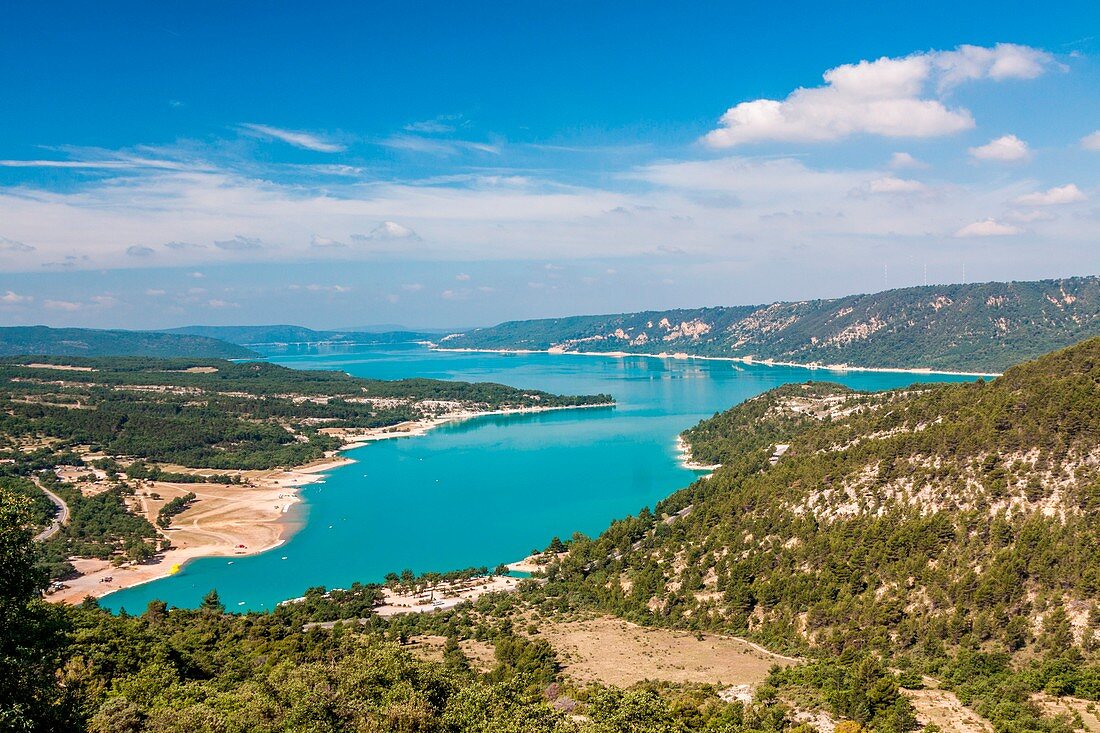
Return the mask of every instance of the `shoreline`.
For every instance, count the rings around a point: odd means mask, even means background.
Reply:
[[[175,547],[157,554],[155,561],[114,567],[108,561],[80,560],[73,563],[83,573],[80,577],[64,582],[67,588],[45,596],[48,602],[78,604],[86,597],[102,598],[122,590],[165,578],[182,571],[191,560],[206,557],[248,557],[270,551],[284,544],[305,525],[305,520],[290,511],[294,506],[306,504],[299,489],[325,481],[327,472],[358,461],[342,454],[380,440],[421,436],[440,426],[490,416],[517,415],[576,409],[615,407],[615,402],[592,404],[512,408],[484,411],[463,410],[431,418],[404,422],[380,428],[354,429],[333,428],[329,434],[342,440],[341,446],[323,457],[290,469],[275,469],[241,474],[254,483],[252,487],[198,484],[169,484],[162,481],[156,488],[172,487],[177,494],[209,487],[210,494],[199,497],[215,499],[218,506],[201,508],[222,513],[242,507],[257,515],[230,527],[203,528],[193,519],[191,525],[173,526],[165,532],[168,538],[180,530],[207,537],[216,536],[213,541],[196,538],[189,546]],[[219,499],[218,494],[234,491],[234,496]],[[181,514],[183,523],[189,519]]]
[[[595,351],[568,351],[553,347],[544,350],[524,349],[455,348],[434,344],[428,347],[434,351],[463,353],[537,354],[592,356],[619,358],[630,357],[641,357],[658,359],[720,361],[762,366],[799,368],[815,371],[891,373],[999,378],[1003,373],[938,370],[928,368],[872,367],[865,367],[841,364],[800,363],[750,357],[730,357],[695,355],[684,352],[668,353],[647,353],[616,351],[599,352]]]
[[[676,446],[679,463],[686,469],[698,472],[706,472],[702,478],[707,478],[716,470],[721,467],[721,464],[703,464],[695,461],[692,455],[690,444],[679,434],[676,439]]]

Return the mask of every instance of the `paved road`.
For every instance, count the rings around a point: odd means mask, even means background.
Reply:
[[[49,539],[60,531],[61,526],[65,524],[69,521],[69,508],[63,499],[47,489],[43,488],[41,489],[53,503],[60,509],[49,527],[35,537],[34,539],[38,541],[44,541]]]

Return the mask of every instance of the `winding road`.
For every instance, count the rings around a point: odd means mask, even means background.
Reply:
[[[70,513],[69,508],[63,499],[49,490],[42,487],[40,487],[50,500],[58,507],[59,511],[49,526],[43,531],[34,537],[35,541],[44,541],[49,539],[59,532],[62,525],[68,523]]]

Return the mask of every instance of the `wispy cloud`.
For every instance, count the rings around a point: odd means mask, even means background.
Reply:
[[[264,245],[262,240],[258,238],[243,236],[239,234],[228,240],[219,240],[214,242],[214,246],[222,250],[238,252],[263,249]]]
[[[346,151],[346,146],[327,140],[322,137],[312,133],[301,131],[284,129],[262,124],[252,123],[244,123],[239,126],[242,131],[253,136],[271,140],[277,140],[296,147],[317,152],[335,153]]]
[[[176,170],[189,170],[192,166],[178,161],[154,159],[129,156],[123,156],[115,158],[68,160],[34,159],[27,160],[9,159],[0,160],[0,167],[15,168],[43,168],[76,169],[126,170],[147,169]]]
[[[80,303],[72,301],[58,300],[49,299],[44,302],[44,306],[48,309],[53,310],[72,312],[80,310],[82,306]]]
[[[288,290],[297,291],[317,292],[338,294],[350,292],[351,288],[348,286],[336,284],[328,285],[313,283],[305,285],[293,284],[288,286]]]
[[[387,148],[404,151],[442,156],[450,156],[469,151],[488,154],[497,155],[501,154],[501,148],[497,145],[484,142],[435,138],[429,138],[413,135],[395,135],[380,141],[379,144]]]
[[[441,134],[455,131],[455,127],[438,119],[421,121],[406,124],[403,129],[410,132],[434,134],[437,133]]]

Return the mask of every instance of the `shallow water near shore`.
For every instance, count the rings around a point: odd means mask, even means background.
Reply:
[[[618,401],[615,407],[485,417],[443,426],[423,436],[384,440],[344,453],[357,462],[331,470],[323,482],[304,487],[287,520],[302,525],[282,546],[252,557],[204,558],[190,562],[176,575],[112,593],[100,600],[106,608],[140,613],[152,599],[192,608],[214,587],[230,611],[265,610],[314,586],[347,587],[354,582],[376,582],[392,571],[442,571],[514,561],[547,544],[554,535],[567,538],[575,532],[598,535],[612,520],[651,506],[701,475],[682,466],[676,451],[676,435],[701,419],[781,384],[811,380],[839,382],[858,390],[882,390],[922,382],[969,381],[972,377],[880,372],[838,372],[715,361],[570,355],[440,352],[412,345],[381,347],[290,347],[269,352],[269,360],[292,368],[341,370],[360,377],[391,379],[417,377],[493,382],[566,394],[610,393]]]

